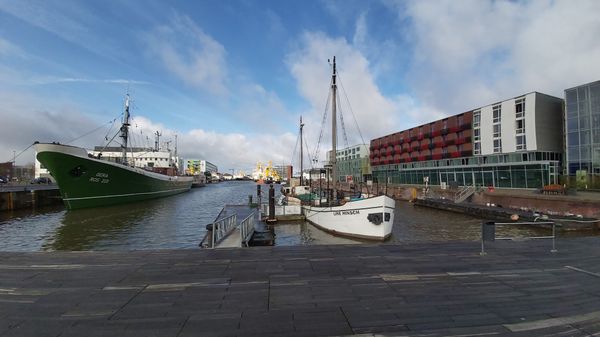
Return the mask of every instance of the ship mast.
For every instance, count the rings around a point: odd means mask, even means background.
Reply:
[[[337,139],[336,112],[336,95],[337,91],[336,78],[336,59],[334,55],[333,60],[332,88],[332,150],[330,159],[330,163],[332,168],[332,181],[333,199],[335,200],[337,197],[336,183],[337,179],[336,157],[337,155],[336,143]]]
[[[300,118],[300,172],[300,186],[303,186],[303,127],[304,125],[302,121],[302,115]]]
[[[129,119],[130,116],[129,111],[130,99],[129,94],[126,94],[125,106],[122,126],[120,129],[121,133],[120,137],[124,140],[121,145],[122,149],[122,164],[127,165],[127,156],[128,134],[128,127],[130,126]]]

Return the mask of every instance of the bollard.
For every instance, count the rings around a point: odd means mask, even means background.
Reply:
[[[257,201],[260,206],[261,200],[261,185],[259,184],[257,184],[257,193],[256,191],[257,197]]]
[[[273,186],[271,183],[269,190],[269,213],[268,222],[272,222],[276,221],[275,216],[275,191]]]

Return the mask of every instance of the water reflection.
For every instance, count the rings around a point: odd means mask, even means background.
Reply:
[[[130,237],[131,232],[135,231],[135,227],[148,223],[157,215],[159,208],[152,207],[158,205],[156,201],[151,201],[148,203],[138,203],[108,207],[104,207],[100,209],[86,209],[69,211],[64,213],[60,222],[61,226],[57,229],[51,239],[42,246],[43,250],[91,250],[99,248],[108,248],[112,246],[114,241],[120,242],[124,238]]]

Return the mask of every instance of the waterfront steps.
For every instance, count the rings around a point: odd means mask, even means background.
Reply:
[[[480,242],[428,243],[419,244],[270,247],[211,250],[169,250],[114,252],[66,252],[0,253],[0,336],[270,336],[407,335],[441,336],[445,335],[528,336],[589,336],[600,331],[600,238],[560,239],[557,253],[551,253],[548,240],[486,243],[487,256],[479,256]]]

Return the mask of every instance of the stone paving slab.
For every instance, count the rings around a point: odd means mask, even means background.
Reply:
[[[579,238],[559,240],[558,253],[551,253],[548,241],[497,242],[486,245],[487,255],[479,256],[479,243],[469,242],[293,247],[263,247],[215,250],[174,250],[111,252],[0,253],[0,336],[346,336],[445,336],[468,335],[505,336],[589,336],[600,333],[600,238]]]

